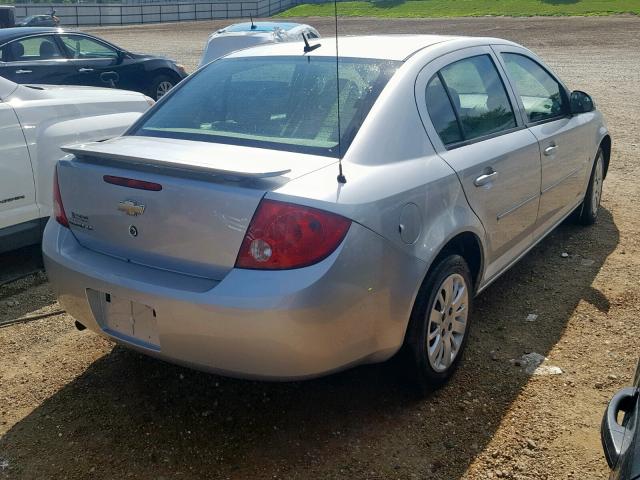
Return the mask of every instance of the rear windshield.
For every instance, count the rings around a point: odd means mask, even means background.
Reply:
[[[168,98],[149,113],[129,134],[230,144],[331,156],[338,156],[338,110],[335,57],[301,57],[255,57],[222,59],[210,64],[192,76]],[[383,60],[340,58],[339,68],[341,154],[344,154],[380,93],[401,62]]]

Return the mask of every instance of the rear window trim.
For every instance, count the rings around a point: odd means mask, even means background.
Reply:
[[[275,142],[270,142],[262,140],[254,140],[229,136],[222,136],[209,135],[216,140],[208,143],[212,143],[236,146],[242,146],[250,148],[260,148],[268,150],[276,150],[311,155],[318,155],[325,156],[330,158],[337,157],[337,147],[334,155],[326,155],[328,148],[318,147],[310,147],[308,146]],[[139,134],[130,136],[142,136],[156,138],[168,138],[198,142],[203,142],[202,140],[194,139],[192,134],[184,132],[172,132],[172,137],[163,136],[161,131],[147,130],[141,129]]]

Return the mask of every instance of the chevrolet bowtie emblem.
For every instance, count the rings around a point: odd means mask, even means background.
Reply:
[[[138,216],[143,214],[145,210],[145,206],[134,201],[130,200],[126,200],[124,201],[120,201],[118,206],[118,210],[123,212],[130,216]]]

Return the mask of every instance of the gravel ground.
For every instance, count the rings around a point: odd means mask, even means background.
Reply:
[[[564,224],[476,300],[475,328],[460,370],[451,383],[425,400],[417,400],[405,388],[393,363],[361,367],[322,379],[293,383],[260,383],[223,378],[180,368],[132,353],[91,333],[75,331],[70,318],[61,313],[41,320],[0,327],[0,478],[123,478],[160,479],[219,478],[520,479],[605,478],[607,470],[599,442],[599,423],[607,400],[618,389],[630,383],[640,347],[640,246],[638,136],[640,64],[639,17],[590,18],[410,20],[341,19],[341,33],[406,32],[459,33],[505,37],[523,43],[542,55],[573,88],[591,92],[608,119],[615,143],[599,222],[589,229]],[[223,24],[215,21],[190,24],[100,29],[91,30],[127,48],[165,54],[194,68],[208,33]],[[37,274],[0,287],[0,323],[35,314],[54,314],[58,307],[44,275]],[[532,376],[511,361],[529,352],[541,353],[564,373],[554,376]],[[32,250],[0,257],[0,280],[37,266]],[[331,20],[306,18],[326,35],[333,33]],[[539,315],[534,322],[524,321],[530,313]]]

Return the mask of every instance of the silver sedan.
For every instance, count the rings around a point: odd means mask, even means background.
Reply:
[[[587,93],[569,90],[540,58],[524,47],[502,39],[434,36],[375,36],[339,38],[340,56],[336,63],[334,39],[270,45],[235,52],[202,68],[165,97],[121,137],[105,142],[73,146],[58,164],[55,189],[55,215],[47,225],[43,247],[48,274],[65,309],[84,327],[152,356],[227,375],[280,380],[314,377],[362,363],[381,362],[400,352],[419,386],[432,389],[446,381],[457,367],[469,335],[473,299],[568,216],[585,225],[595,223],[611,151],[611,140],[601,114]]]

